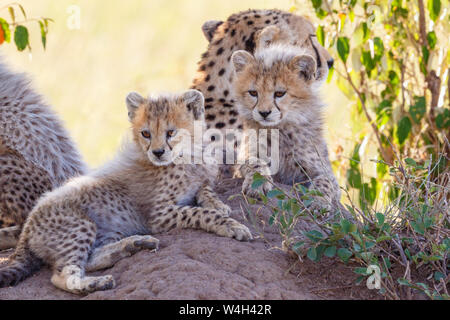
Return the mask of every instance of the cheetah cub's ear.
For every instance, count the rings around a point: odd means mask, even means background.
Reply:
[[[202,26],[202,30],[204,34],[204,35],[208,42],[211,42],[212,39],[216,30],[223,22],[223,21],[210,20],[210,21],[205,22]]]
[[[308,55],[300,55],[293,58],[292,58],[288,65],[291,70],[295,72],[302,78],[306,81],[308,82],[314,79],[315,79],[316,71],[316,62],[314,58],[312,56]]]
[[[135,92],[131,92],[127,95],[126,99],[126,103],[128,111],[128,116],[130,121],[134,118],[136,110],[145,102],[145,98],[144,98],[137,93]]]
[[[257,33],[256,38],[256,42],[257,46],[255,46],[259,49],[268,47],[272,43],[277,40],[280,34],[280,29],[276,26],[273,25],[271,26],[266,27]]]
[[[203,95],[200,91],[192,89],[183,93],[182,98],[187,107],[188,111],[192,112],[195,120],[201,120],[204,116],[204,99]]]
[[[248,52],[244,50],[237,50],[239,51],[235,51],[232,55],[231,60],[233,64],[235,72],[238,73],[243,71],[247,65],[251,63],[255,60],[253,56]]]

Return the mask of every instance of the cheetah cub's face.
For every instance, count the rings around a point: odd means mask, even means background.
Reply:
[[[301,48],[283,45],[274,45],[257,51],[254,56],[244,50],[240,50],[233,53],[232,58],[235,74],[233,85],[237,100],[240,114],[247,120],[254,120],[264,127],[275,126],[286,119],[293,118],[301,118],[301,112],[309,112],[304,107],[304,103],[298,103],[307,101],[316,95],[316,88],[320,83],[315,81],[316,71],[316,61],[311,55],[305,54]]]
[[[198,121],[199,124],[204,125],[204,98],[201,92],[194,90],[189,90],[180,95],[163,96],[144,98],[135,92],[129,93],[126,99],[129,119],[132,125],[133,139],[152,163],[158,166],[164,166],[173,162],[177,157],[181,156],[186,146],[186,141],[193,142],[194,130],[194,122]]]

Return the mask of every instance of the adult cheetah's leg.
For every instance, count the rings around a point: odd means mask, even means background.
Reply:
[[[228,217],[231,212],[231,208],[220,200],[218,196],[212,189],[209,185],[203,185],[198,192],[196,196],[198,204],[202,207],[206,208],[215,209],[223,213]]]
[[[18,227],[10,228],[0,229],[0,250],[15,247],[17,242],[21,227],[39,197],[45,192],[52,189],[52,184],[47,172],[26,161],[20,157],[13,154],[2,154],[0,157],[0,227],[11,227],[15,225]]]
[[[213,209],[198,207],[181,206],[173,205],[174,206],[162,207],[153,212],[148,222],[148,228],[154,233],[167,231],[173,228],[187,228],[202,229],[208,232],[212,232],[222,236],[234,238],[238,240],[251,240],[252,236],[248,228],[234,219],[223,215],[223,212]]]
[[[141,250],[146,249],[157,249],[159,244],[159,240],[151,236],[147,235],[142,236],[140,235],[134,235],[113,243],[108,244],[104,246],[96,248],[92,253],[86,267],[86,272],[104,269],[111,267],[121,259],[128,257]]]
[[[21,226],[15,226],[11,227],[5,228],[0,229],[0,250],[3,250],[14,247],[16,246],[20,235],[21,230]]]

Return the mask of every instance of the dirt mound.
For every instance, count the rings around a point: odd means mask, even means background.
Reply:
[[[308,261],[300,262],[276,248],[280,246],[281,239],[275,227],[256,225],[245,219],[241,206],[242,198],[236,197],[230,201],[226,200],[232,195],[240,193],[239,181],[230,179],[222,182],[217,188],[222,199],[233,208],[232,217],[249,226],[255,238],[252,242],[242,242],[195,230],[174,230],[168,233],[155,235],[160,241],[160,249],[156,252],[143,251],[119,262],[112,268],[94,274],[100,275],[113,274],[117,284],[116,288],[107,291],[97,292],[81,297],[67,293],[55,288],[50,282],[51,271],[46,268],[14,287],[0,289],[0,299],[186,299],[366,299],[381,298],[374,293],[365,288],[364,284],[355,286],[355,276],[350,266],[346,266],[332,259],[325,259],[319,264]],[[0,253],[0,262],[5,259],[12,251]],[[263,210],[258,213],[264,218],[270,214]],[[249,208],[255,211],[260,207],[255,205]],[[259,236],[259,229],[264,237]]]

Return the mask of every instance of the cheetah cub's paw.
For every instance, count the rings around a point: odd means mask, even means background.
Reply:
[[[228,237],[233,238],[240,241],[248,241],[253,239],[252,235],[249,229],[244,225],[233,219],[229,218],[229,220],[224,224],[220,226],[217,232],[219,235]]]
[[[139,251],[144,250],[154,250],[158,249],[159,245],[159,240],[149,235],[139,236],[141,235],[136,235],[128,238],[124,246],[125,251],[129,252],[131,255]]]
[[[308,207],[309,210],[317,214],[321,213],[324,214],[331,212],[332,208],[332,207],[331,203],[322,197],[315,197],[314,196],[313,201]]]
[[[225,216],[230,216],[232,209],[227,205],[221,201],[217,201],[217,203],[215,205],[215,209],[217,210]]]
[[[242,188],[242,192],[247,196],[256,199],[260,199],[260,193],[267,194],[271,189],[272,191],[272,180],[270,176],[266,176],[266,181],[261,185],[257,188],[253,189],[252,187],[253,181],[253,177],[251,176],[246,176],[243,183]]]
[[[94,277],[89,277],[89,279],[91,279],[89,284],[88,284],[84,290],[81,290],[81,294],[92,293],[90,292],[100,291],[104,291],[109,290],[115,287],[116,283],[112,275],[104,275],[106,276]]]

